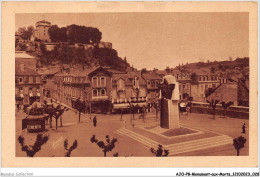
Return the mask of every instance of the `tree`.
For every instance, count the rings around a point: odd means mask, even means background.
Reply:
[[[226,114],[226,109],[232,105],[233,105],[233,102],[231,101],[227,102],[221,102],[222,106],[224,109],[224,118]]]
[[[220,100],[213,100],[212,98],[211,102],[207,100],[208,104],[209,102],[209,107],[213,109],[212,110],[213,119],[215,119],[215,112],[217,104],[219,101]]]
[[[49,127],[52,128],[52,118],[54,114],[54,110],[53,105],[49,106],[45,104],[44,107],[44,112],[49,115],[48,118],[50,123],[48,124],[50,124]]]
[[[218,67],[220,70],[223,70],[223,65],[221,64],[219,64]]]
[[[134,120],[135,110],[135,106],[129,102],[128,102],[130,110],[131,117],[131,121]]]
[[[75,106],[75,107],[78,111],[79,115],[79,119],[78,121],[80,124],[80,118],[81,114],[85,109],[86,106],[85,103],[86,102],[80,101],[79,97],[76,101]]]
[[[25,51],[26,49],[27,48],[25,43],[20,43],[20,41],[17,45],[15,50],[18,51]]]
[[[49,138],[48,136],[44,136],[41,134],[37,134],[36,140],[34,144],[35,145],[30,145],[28,146],[24,144],[24,138],[23,136],[19,136],[18,138],[18,142],[20,143],[22,151],[25,151],[28,157],[34,157],[34,156],[37,152],[41,150],[41,146],[47,142]]]
[[[66,138],[64,141],[64,147],[66,152],[65,153],[65,157],[70,157],[72,151],[77,148],[78,144],[77,140],[74,141],[72,146],[69,148],[68,147],[68,141]]]
[[[26,40],[30,40],[31,36],[32,36],[34,31],[34,27],[33,26],[29,26],[29,28],[28,26],[26,30],[26,27],[23,27],[18,29],[18,33],[22,39]]]
[[[95,44],[99,43],[102,37],[102,33],[96,28],[83,26],[79,26],[74,24],[67,27],[67,31],[68,41],[74,43],[82,43],[91,44]]]
[[[119,57],[118,58],[118,54],[116,50],[107,48],[99,48],[97,47],[93,49],[93,57],[98,59],[100,65],[103,66],[111,66],[109,67],[124,71],[126,70],[126,68],[130,66],[129,64],[124,62],[124,60]]]
[[[34,27],[33,26],[29,26],[28,28],[27,26],[27,38],[29,41],[34,32]]]
[[[213,73],[215,73],[215,68],[213,67],[211,67],[211,73],[215,74]]]
[[[60,36],[60,29],[57,25],[53,25],[48,29],[48,33],[52,42],[60,42],[61,41]]]
[[[120,109],[120,121],[124,120],[123,119],[123,109]]]
[[[144,105],[145,106],[141,107],[141,116],[140,114],[139,119],[142,118],[143,120],[143,122],[145,122],[146,114],[147,107]]]
[[[108,152],[112,151],[115,147],[115,142],[116,144],[117,140],[116,138],[113,138],[111,141],[110,138],[107,134],[106,137],[106,142],[100,141],[97,140],[94,134],[90,140],[92,143],[96,143],[97,144],[99,148],[101,148],[104,154],[104,157],[106,157],[107,152]]]
[[[155,103],[154,106],[155,106],[156,116],[156,121],[157,121],[159,110],[160,112],[160,107],[159,103]]]
[[[165,150],[167,149],[163,150],[163,146],[160,144],[159,143],[157,150],[156,150],[153,148],[150,149],[151,152],[157,157],[163,157],[164,155],[164,157],[169,155],[169,150]]]
[[[91,27],[81,26],[73,24],[66,27],[59,28],[57,25],[52,25],[49,29],[49,34],[52,41],[53,42],[66,42],[75,43],[94,44],[98,44],[102,38],[102,34],[99,30],[99,29]]]
[[[56,121],[56,129],[57,131],[57,127],[58,123],[57,124],[59,117],[61,120],[61,117],[64,112],[69,110],[69,109],[65,107],[63,108],[59,105],[54,109],[53,113],[54,111],[54,117]]]
[[[243,148],[245,143],[246,143],[246,139],[244,137],[240,136],[241,137],[235,138],[233,140],[233,145],[237,152],[237,157],[238,155],[239,157],[240,149]]]

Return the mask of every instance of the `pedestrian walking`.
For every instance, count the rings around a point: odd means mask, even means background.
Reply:
[[[247,133],[245,131],[245,127],[246,129],[245,122],[242,127],[242,133],[246,134],[244,133]]]
[[[17,112],[19,112],[19,103],[17,103]]]
[[[126,121],[125,119],[124,123],[125,129],[126,127]]]
[[[97,120],[96,115],[93,119],[93,124],[95,128],[97,124]]]

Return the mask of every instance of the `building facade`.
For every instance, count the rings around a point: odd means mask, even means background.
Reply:
[[[152,108],[155,103],[158,103],[159,98],[160,94],[160,90],[158,86],[162,81],[162,79],[159,75],[152,71],[144,71],[143,73],[142,71],[142,76],[146,82],[147,94],[147,101],[148,111],[150,112]]]
[[[16,87],[15,91],[17,104],[24,105],[31,105],[33,102],[38,101],[42,101],[42,95],[43,91],[42,88],[41,75],[40,75],[34,71],[31,70],[27,68],[23,68],[25,69],[16,69],[15,82],[16,80]]]
[[[113,110],[128,109],[130,106],[130,104],[139,107],[147,106],[147,93],[146,82],[142,76],[140,71],[128,71],[127,73],[115,74],[113,74],[112,79],[112,90],[111,101],[113,105]]]
[[[15,66],[24,65],[24,67],[25,67],[31,70],[36,71],[36,67],[39,60],[37,57],[32,56],[28,54],[24,51],[16,51],[15,54]]]
[[[212,91],[212,93],[207,96],[207,100],[218,100],[221,102],[227,102],[232,101],[234,106],[244,106],[248,107],[249,105],[249,90],[246,86],[245,84],[244,84],[240,81],[235,81],[231,79],[228,79],[227,83],[219,85],[219,86]]]
[[[39,40],[47,42],[51,42],[51,41],[48,31],[51,26],[51,23],[47,21],[43,20],[41,21],[36,22],[36,29],[35,29],[33,37],[34,37],[34,40]]]
[[[191,87],[191,96],[193,99],[193,101],[201,102],[205,102],[206,100],[207,95],[211,93],[213,89],[220,85],[219,76],[217,73],[212,73],[209,71],[201,69],[196,69],[198,70],[193,71],[195,77],[192,78]]]
[[[34,101],[42,101],[43,85],[42,81],[41,76],[40,74],[36,72],[36,64],[38,59],[29,55],[25,53],[18,52],[16,53],[15,64],[15,97],[17,106],[27,105],[31,105]]]

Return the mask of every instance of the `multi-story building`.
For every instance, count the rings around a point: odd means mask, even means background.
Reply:
[[[235,107],[236,106],[249,106],[249,90],[245,84],[244,84],[240,81],[235,81],[231,79],[227,79],[229,80],[225,83],[220,84],[220,85],[213,90],[207,97],[208,100],[218,100],[221,102],[227,102],[232,101]]]
[[[36,71],[36,66],[39,60],[39,58],[32,56],[28,54],[24,51],[15,51],[15,65],[18,66],[22,64],[27,68],[31,70]]]
[[[192,71],[191,80],[191,96],[193,99],[193,101],[204,102],[206,101],[206,96],[215,88],[220,84],[219,77],[220,76],[216,73],[211,73],[211,71],[206,69],[197,69]]]
[[[53,89],[55,86],[54,81],[53,83],[54,77],[54,75],[61,71],[61,68],[59,67],[55,67],[51,68],[38,68],[38,71],[37,72],[41,75],[42,79],[43,87],[43,96],[49,97],[49,98],[53,97]]]
[[[35,39],[33,40],[39,40],[47,42],[51,42],[51,41],[48,31],[51,26],[51,23],[47,21],[43,20],[41,21],[36,22],[36,28],[34,32],[33,38]]]
[[[151,107],[151,106],[158,102],[160,93],[160,88],[159,90],[158,85],[161,81],[162,83],[162,79],[159,75],[152,71],[143,71],[142,74],[142,76],[146,82],[147,88],[147,101],[149,112]]]
[[[126,109],[130,107],[129,103],[134,105],[135,106],[139,105],[140,109],[143,105],[147,106],[147,93],[146,82],[142,76],[140,71],[128,71],[127,73],[123,73],[113,74],[112,79],[112,90],[111,101],[113,105],[113,110],[120,109]]]
[[[73,107],[76,100],[79,99],[86,103],[86,111],[90,112],[100,113],[109,112],[111,107],[111,92],[112,86],[111,79],[113,71],[102,67],[97,67],[90,69],[82,69],[78,68],[73,71],[73,70],[65,72],[64,71],[55,75],[54,80],[55,86],[53,90],[53,98],[57,99],[66,104]]]
[[[75,107],[74,103],[78,98],[79,100],[87,102],[87,100],[89,100],[87,92],[89,90],[90,86],[90,82],[88,78],[88,72],[87,70],[83,71],[78,71],[68,72],[63,70],[57,74],[56,73],[53,80],[54,86],[50,89],[51,97],[70,106]]]
[[[177,81],[179,84],[179,94],[180,100],[182,100],[186,98],[189,98],[191,95],[191,73],[190,75],[189,71],[182,69],[174,69],[172,70],[171,71],[172,75],[174,75],[177,80]]]
[[[36,72],[36,64],[38,59],[23,52],[16,52],[15,65],[15,94],[16,104],[21,105],[31,105],[35,100],[41,101],[42,99],[42,91],[43,93],[41,75]]]
[[[98,67],[93,69],[89,72],[88,77],[90,81],[91,98],[91,111],[94,112],[99,113],[103,113],[110,112],[112,107],[111,102],[111,98],[112,84],[111,80],[112,76],[112,72],[111,72],[106,69],[102,67]]]

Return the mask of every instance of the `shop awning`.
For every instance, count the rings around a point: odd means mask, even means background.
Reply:
[[[29,97],[40,97],[40,93],[29,93]]]
[[[24,95],[22,94],[16,94],[15,97],[17,99],[23,99],[24,97]]]
[[[113,108],[116,109],[130,108],[130,105],[127,103],[121,103],[119,104],[113,104]],[[139,107],[146,106],[147,106],[147,103],[143,102],[145,103],[130,103],[133,104],[135,106],[139,105]]]

